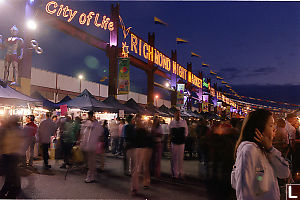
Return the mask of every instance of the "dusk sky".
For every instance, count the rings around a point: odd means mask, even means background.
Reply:
[[[187,62],[192,62],[193,72],[203,71],[205,77],[211,77],[208,70],[213,70],[234,88],[236,92],[241,95],[284,101],[300,104],[300,2],[199,2],[120,2],[120,14],[127,28],[132,27],[132,31],[144,40],[148,40],[148,32],[155,32],[155,47],[166,55],[171,57],[171,50],[177,50],[179,64],[186,67]],[[103,77],[108,75],[108,59],[103,51],[96,49],[41,22],[38,22],[38,29],[35,33],[35,37],[45,52],[41,55],[34,55],[32,66],[77,77],[78,73],[85,73],[86,79],[98,82]],[[9,28],[14,24],[18,25],[22,31],[22,17],[24,10],[23,1],[19,0],[13,11],[12,7],[4,4],[0,5],[0,33],[6,38],[9,34]],[[55,1],[59,4],[67,5],[72,9],[76,9],[79,13],[93,11],[102,15],[110,16],[110,5],[117,2],[85,1]],[[143,71],[131,66],[131,86],[134,91],[146,93],[146,77]],[[109,32],[91,26],[87,27],[79,24],[78,18],[71,23],[103,40],[109,42]],[[167,26],[154,24],[154,15],[169,24]],[[176,44],[176,36],[189,41],[185,44]],[[189,56],[191,51],[200,55],[201,59]],[[201,62],[209,64],[210,68],[201,68]],[[212,78],[212,82],[221,85],[221,81]],[[157,82],[161,82],[161,79],[157,78]],[[120,31],[120,40],[123,37]],[[59,18],[66,21],[64,17]]]

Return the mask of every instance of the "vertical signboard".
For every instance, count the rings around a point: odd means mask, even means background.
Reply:
[[[230,110],[231,106],[226,106],[226,116],[230,118]]]
[[[128,94],[130,89],[130,80],[129,69],[129,65],[130,61],[129,58],[119,58],[119,65],[118,82],[118,94]]]
[[[181,107],[182,106],[184,105],[184,96],[185,84],[177,84],[177,106]]]
[[[202,111],[205,112],[209,112],[209,111],[208,108],[209,110],[209,106],[208,102],[204,101],[202,104]]]

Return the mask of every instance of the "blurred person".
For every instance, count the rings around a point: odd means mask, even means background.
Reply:
[[[207,121],[204,119],[200,119],[198,122],[196,127],[197,139],[198,146],[197,147],[198,151],[198,155],[199,161],[205,163],[203,164],[207,164],[208,154],[207,139],[207,135],[209,131],[209,129],[207,125]]]
[[[152,158],[152,170],[151,168],[152,173],[155,177],[160,178],[161,174],[161,162],[162,150],[163,146],[162,144],[163,130],[160,124],[159,118],[157,117],[155,117],[153,121],[153,124],[151,129],[151,133],[154,138],[154,144]]]
[[[81,133],[81,140],[80,147],[83,152],[85,152],[85,154],[87,158],[88,170],[87,175],[85,181],[85,183],[91,183],[97,181],[95,180],[96,170],[96,153],[98,142],[100,141],[100,137],[104,135],[104,131],[103,128],[97,120],[95,120],[93,111],[89,111],[88,114],[88,119],[82,124]]]
[[[168,150],[168,145],[169,129],[168,124],[166,123],[164,119],[163,118],[161,125],[161,127],[163,131],[163,136],[162,140],[163,152],[167,152]]]
[[[126,120],[122,119],[120,121],[118,132],[119,137],[119,141],[117,151],[118,151],[117,155],[124,155],[124,140],[125,142],[124,135],[124,131],[125,121]]]
[[[175,120],[171,121],[170,125],[169,125],[171,140],[172,155],[171,162],[172,176],[175,178],[183,178],[184,175],[183,168],[184,153],[185,139],[188,135],[188,129],[187,124],[185,120],[180,119],[181,113],[180,115],[180,111],[176,111],[174,115]]]
[[[289,165],[278,150],[272,146],[272,141],[275,134],[275,126],[273,117],[270,111],[262,109],[258,109],[258,110],[250,112],[243,122],[242,130],[235,149],[235,157],[236,161],[231,176],[232,187],[236,190],[236,196],[238,200],[243,199],[269,199],[280,200],[280,191],[278,185],[277,178],[286,178],[290,175]]]
[[[128,175],[132,174],[131,169],[132,169],[132,165],[131,163],[134,155],[134,151],[136,140],[135,122],[133,119],[134,116],[132,115],[128,115],[126,119],[127,123],[123,128],[123,134],[125,142],[125,147],[124,152],[123,163],[124,175]]]
[[[69,161],[71,157],[71,153],[73,145],[76,140],[75,139],[75,134],[73,130],[73,123],[70,116],[67,116],[64,125],[64,131],[61,136],[61,138],[64,162],[60,167],[61,168],[66,168],[67,164],[68,166],[70,165]]]
[[[299,179],[295,176],[297,176],[297,172],[299,172],[300,170],[300,160],[299,156],[300,150],[300,143],[296,143],[296,139],[300,139],[299,136],[298,131],[299,125],[299,121],[296,113],[288,113],[286,119],[286,125],[285,127],[288,133],[289,141],[289,145],[288,160],[289,158],[292,162],[292,173],[293,177]]]
[[[284,119],[280,118],[279,118],[276,123],[277,125],[276,133],[273,140],[273,146],[281,152],[284,157],[288,156],[287,155],[288,145],[289,143],[287,130],[285,128],[286,124]]]
[[[18,170],[18,166],[19,158],[20,154],[23,149],[23,142],[22,131],[19,125],[19,120],[17,116],[11,116],[5,120],[1,128],[0,133],[1,137],[0,144],[0,148],[2,156],[3,171],[5,179],[4,184],[0,192],[0,198],[15,199],[20,194],[21,190],[21,183],[20,176]]]
[[[110,132],[108,128],[108,124],[107,120],[104,120],[102,126],[103,126],[104,134],[104,141],[105,147],[104,145],[105,149],[105,152],[109,152],[109,140]]]
[[[110,124],[110,131],[112,143],[112,154],[114,154],[114,155],[118,153],[118,149],[119,137],[119,119],[114,119]]]
[[[56,133],[57,127],[50,117],[51,117],[51,113],[47,111],[46,115],[46,119],[41,122],[38,128],[37,134],[38,140],[38,141],[42,146],[43,157],[44,163],[44,169],[48,170],[52,166],[48,164],[49,154],[48,155],[48,150],[50,146],[50,142],[51,136],[55,135]]]
[[[78,116],[76,116],[74,122],[72,124],[72,128],[73,134],[75,138],[75,141],[78,141],[80,137],[81,123],[81,118]]]
[[[57,115],[53,115],[52,117],[52,121],[55,123],[59,122],[58,121],[58,116]]]
[[[35,116],[33,115],[29,115],[27,116],[26,117],[26,125],[25,125],[23,130],[27,139],[27,143],[25,149],[26,147],[26,162],[27,166],[32,166],[33,164],[34,152],[34,148],[36,141],[36,135],[38,127],[37,126],[34,122],[35,118]]]
[[[152,137],[149,131],[148,131],[139,114],[138,113],[134,119],[135,123],[135,134],[131,136],[131,144],[132,148],[126,153],[130,154],[132,166],[131,169],[132,169],[131,176],[131,194],[135,196],[139,188],[139,175],[142,171],[143,173],[143,181],[144,189],[148,189],[150,185],[150,171],[149,169],[150,165],[150,161],[152,153],[153,143]]]

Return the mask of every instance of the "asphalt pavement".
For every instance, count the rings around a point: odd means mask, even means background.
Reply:
[[[174,200],[185,199],[205,200],[212,199],[230,199],[229,197],[223,196],[217,196],[219,188],[211,189],[201,176],[201,169],[198,161],[194,160],[184,160],[185,180],[172,180],[170,172],[170,159],[162,159],[161,165],[162,176],[160,179],[152,178],[150,189],[144,189],[142,183],[137,196],[130,196],[130,177],[123,174],[123,162],[121,157],[115,157],[108,153],[105,162],[105,171],[97,174],[97,183],[84,183],[86,173],[86,169],[82,166],[75,166],[70,169],[65,180],[66,169],[59,169],[62,161],[52,160],[48,160],[52,167],[50,170],[43,170],[43,165],[41,160],[34,162],[34,168],[27,170],[22,170],[22,188],[23,192],[20,198],[41,199],[170,199]],[[1,184],[4,182],[1,178]]]

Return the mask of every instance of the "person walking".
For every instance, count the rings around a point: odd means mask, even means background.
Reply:
[[[73,123],[70,116],[66,116],[66,120],[64,124],[64,130],[61,136],[62,140],[62,148],[63,152],[64,162],[60,167],[61,168],[66,168],[67,164],[68,166],[70,165],[69,161],[71,157],[71,153],[73,145],[75,141],[75,134],[73,130]]]
[[[272,141],[275,134],[275,123],[271,112],[263,109],[258,109],[258,110],[250,112],[244,120],[240,136],[236,144],[235,153],[235,164],[231,176],[231,182],[232,186],[236,191],[236,196],[238,200],[247,199],[266,200],[264,199],[280,200],[280,193],[277,178],[288,178],[290,174],[289,165],[287,161],[283,158],[278,150],[272,146]]]
[[[26,116],[26,122],[27,122],[23,129],[25,137],[27,138],[26,153],[26,162],[27,166],[33,166],[34,148],[36,141],[36,135],[38,127],[37,126],[34,122],[35,118],[35,116],[33,115],[30,115]]]
[[[129,115],[126,119],[127,123],[123,128],[123,135],[125,143],[124,153],[123,162],[124,175],[129,175],[133,173],[131,171],[132,167],[132,162],[131,162],[134,155],[135,142],[136,138],[135,126],[133,118],[133,115]]]
[[[108,128],[108,124],[107,120],[104,120],[102,126],[103,126],[104,134],[104,143],[105,153],[109,152],[109,142],[110,132]]]
[[[85,183],[92,183],[96,181],[95,179],[96,171],[96,154],[97,146],[100,141],[100,137],[104,135],[103,127],[100,124],[94,117],[94,113],[95,112],[92,111],[88,112],[88,118],[86,122],[82,124],[81,133],[81,138],[80,147],[82,151],[84,151],[87,158],[88,170],[87,175],[85,181]]]
[[[161,166],[161,159],[163,146],[162,142],[163,136],[163,130],[160,124],[159,119],[158,117],[155,117],[153,121],[153,125],[151,131],[151,133],[154,138],[154,142],[152,161],[152,167],[151,171],[154,176],[158,178],[160,178],[161,174],[161,170],[160,172]]]
[[[187,137],[188,133],[188,128],[187,124],[185,120],[180,119],[181,113],[180,115],[180,111],[178,111],[174,114],[175,120],[171,121],[170,126],[169,124],[171,139],[172,156],[171,161],[172,177],[177,179],[179,178],[183,178],[184,174],[183,169],[184,151],[185,143],[185,138]]]
[[[5,178],[3,187],[0,191],[0,199],[15,199],[20,194],[21,190],[21,181],[20,176],[18,170],[18,166],[19,158],[20,154],[23,149],[23,141],[22,132],[18,122],[19,122],[18,116],[12,116],[5,120],[3,125],[1,126],[0,133],[0,151],[2,156],[3,174]]]
[[[164,121],[166,120],[162,120],[161,126],[163,131],[162,146],[163,144],[163,154],[168,151],[168,145],[169,133],[169,129],[168,124]]]
[[[135,123],[135,135],[133,135],[132,140],[132,150],[131,148],[129,152],[131,152],[132,165],[131,170],[132,168],[131,189],[131,195],[136,195],[139,188],[139,175],[142,171],[143,175],[143,181],[144,189],[148,189],[150,185],[150,161],[152,153],[153,145],[153,141],[151,133],[148,131],[139,114],[138,113],[134,119]]]
[[[118,119],[114,119],[110,124],[110,131],[112,143],[112,154],[114,155],[118,153],[119,136],[119,125],[118,121],[119,121]]]
[[[124,143],[125,139],[124,134],[125,120],[123,119],[120,120],[119,128],[118,132],[119,136],[118,151],[117,155],[121,155],[121,156],[125,154],[124,151]]]
[[[50,117],[51,117],[51,113],[47,111],[46,115],[46,119],[41,122],[38,129],[37,134],[38,138],[38,142],[42,145],[43,158],[44,162],[44,169],[48,170],[52,166],[48,164],[49,154],[48,155],[48,150],[50,146],[50,142],[51,136],[55,135],[56,133],[57,126],[56,125],[52,120]]]

